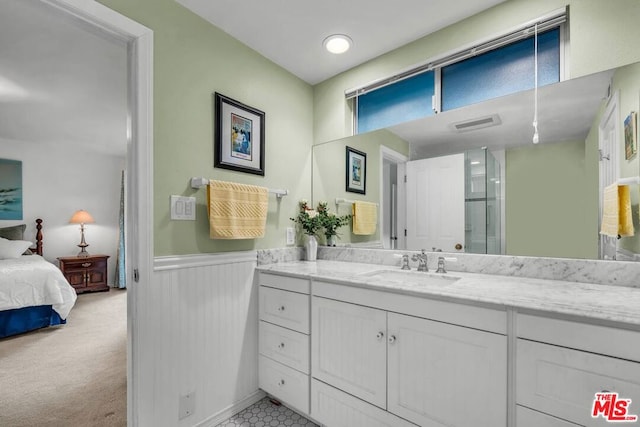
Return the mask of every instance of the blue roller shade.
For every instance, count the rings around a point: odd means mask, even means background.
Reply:
[[[506,46],[460,62],[442,68],[442,111],[449,110],[490,99],[534,88],[534,38],[531,37]],[[559,82],[560,78],[560,34],[559,29],[554,29],[538,35],[538,86]]]
[[[362,95],[357,98],[357,124],[358,134],[390,126],[434,114],[432,108],[432,97],[434,93],[434,71],[429,71]]]

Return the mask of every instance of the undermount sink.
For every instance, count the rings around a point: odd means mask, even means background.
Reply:
[[[445,274],[435,274],[424,272],[401,270],[377,270],[369,272],[361,273],[358,276],[362,277],[373,278],[388,282],[399,283],[421,284],[433,286],[440,286],[449,285],[460,279],[460,277],[444,275]]]

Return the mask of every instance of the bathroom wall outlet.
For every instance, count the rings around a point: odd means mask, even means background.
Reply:
[[[286,232],[286,244],[289,245],[294,245],[295,243],[295,231],[293,227],[287,227]]]
[[[192,392],[185,395],[179,395],[179,420],[183,419],[193,414],[195,410],[195,392]]]
[[[170,199],[171,219],[174,220],[195,220],[196,201],[195,197],[187,197],[172,195]]]

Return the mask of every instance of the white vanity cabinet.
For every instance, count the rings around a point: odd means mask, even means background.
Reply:
[[[259,387],[279,400],[305,414],[309,414],[310,372],[310,281],[305,279],[269,274],[261,272],[259,276]]]
[[[639,415],[639,421],[623,425],[640,426],[640,332],[520,313],[517,317],[516,376],[517,427],[538,427],[543,416],[553,421],[552,426],[603,426],[612,424],[602,417],[592,418],[593,403],[596,393],[607,391],[618,393],[619,399],[631,399],[628,415]]]
[[[335,288],[334,284],[314,281],[312,303],[312,416],[328,426],[343,425],[368,427],[373,418],[382,426],[410,425],[463,427],[470,426],[507,426],[507,339],[505,335],[506,312],[350,287]],[[350,419],[349,424],[336,424],[337,412]],[[476,325],[491,325],[497,332],[474,329]],[[358,398],[351,406],[352,395]]]

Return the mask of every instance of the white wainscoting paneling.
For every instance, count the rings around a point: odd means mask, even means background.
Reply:
[[[156,258],[154,266],[154,279],[148,288],[140,292],[139,317],[142,360],[148,361],[142,372],[141,426],[213,426],[219,422],[221,417],[238,411],[260,399],[263,395],[258,388],[258,329],[257,284],[255,279],[256,251],[248,252]],[[178,421],[179,396],[195,391],[195,413]]]

